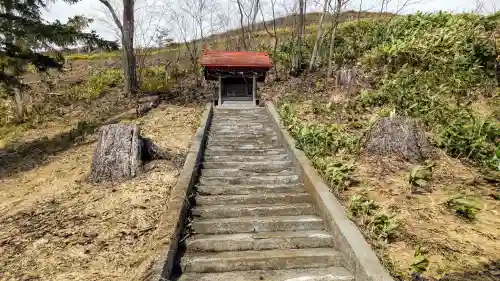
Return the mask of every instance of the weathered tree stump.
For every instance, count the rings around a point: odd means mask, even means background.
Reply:
[[[136,112],[137,116],[142,116],[144,115],[152,109],[155,108],[157,108],[161,101],[160,97],[158,96],[153,96],[150,100],[144,103],[139,103],[136,107]]]
[[[137,125],[129,124],[113,124],[104,126],[100,130],[99,139],[92,160],[91,168],[88,181],[92,183],[109,182],[119,182],[136,176],[140,173],[143,161],[155,160],[164,158],[166,154],[162,149],[154,144],[152,140],[140,137],[140,130]]]
[[[387,156],[391,155],[412,162],[419,162],[430,157],[432,153],[431,147],[425,135],[423,128],[414,120],[408,117],[398,116],[392,116],[380,119],[374,126],[364,140],[364,153],[371,155]]]
[[[161,148],[154,143],[151,139],[147,138],[141,138],[141,150],[142,160],[145,161],[150,161],[154,160],[167,159],[168,157],[166,151]]]

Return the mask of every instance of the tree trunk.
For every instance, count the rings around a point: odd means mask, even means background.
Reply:
[[[99,0],[102,4],[106,6],[110,13],[114,21],[121,33],[121,38],[123,53],[122,58],[123,56],[124,82],[124,96],[132,96],[137,94],[138,87],[138,83],[136,69],[136,59],[134,51],[134,0],[123,0],[123,25],[120,21],[115,11],[108,0]]]
[[[139,137],[140,133],[138,125],[122,124],[112,124],[102,127],[100,130],[99,140],[92,159],[91,170],[88,180],[93,183],[106,182],[119,182],[137,176],[140,170],[141,160],[141,142]]]
[[[333,28],[331,36],[330,44],[329,49],[328,63],[327,78],[329,78],[332,76],[333,68],[333,61],[332,63],[333,57],[333,52],[336,34],[338,23],[338,19],[340,12],[342,4],[342,0],[337,0],[337,1],[333,22]]]
[[[138,83],[136,69],[136,60],[134,52],[134,41],[133,43],[134,35],[134,0],[123,0],[123,4],[124,8],[123,13],[123,25],[122,38],[124,73],[124,89],[125,95],[130,96],[136,96],[138,88]]]
[[[304,1],[306,0],[299,0],[299,23],[297,27],[297,44],[296,48],[297,48],[292,67],[292,74],[296,76],[300,74],[301,70],[302,58],[302,41],[304,25]]]
[[[24,121],[25,113],[25,109],[24,98],[22,92],[17,88],[15,88],[13,89],[14,93],[16,110],[16,120],[18,123],[22,123]]]
[[[274,40],[274,45],[273,50],[275,54],[278,44],[278,40],[276,24],[275,6],[276,0],[271,0],[272,7],[273,25]]]
[[[253,37],[253,32],[254,34],[256,20],[260,5],[260,0],[256,0],[254,4],[254,8],[253,6],[251,11],[252,15],[252,19],[250,29],[248,36],[249,39],[248,42],[249,49],[252,49]]]
[[[90,173],[87,181],[93,183],[99,183],[104,182],[117,183],[136,176],[139,174],[143,162],[148,161],[168,158],[167,153],[150,139],[141,137],[139,126],[131,124],[112,124],[104,126],[100,129],[100,133],[98,143],[93,155]]]
[[[244,20],[243,10],[242,3],[239,1],[241,0],[237,0],[238,7],[239,9],[240,19],[240,23],[242,34],[241,38],[243,38],[243,42],[244,48],[245,50],[249,49],[247,47],[245,31]]]
[[[328,7],[331,0],[324,0],[323,12],[320,18],[316,35],[315,45],[314,45],[309,67],[309,71],[311,71],[314,69],[317,55],[318,54],[319,44],[322,34],[322,29],[324,18],[328,10]]]

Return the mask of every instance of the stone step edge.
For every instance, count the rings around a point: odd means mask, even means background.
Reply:
[[[258,281],[262,280],[273,281],[354,281],[355,277],[348,270],[343,267],[326,267],[322,268],[291,269],[285,270],[263,270],[241,271],[214,273],[185,273],[176,281]]]

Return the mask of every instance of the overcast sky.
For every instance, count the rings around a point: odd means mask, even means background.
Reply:
[[[45,18],[50,21],[57,20],[64,22],[70,17],[77,15],[82,15],[87,17],[96,19],[91,28],[97,31],[98,34],[108,39],[117,39],[113,23],[105,18],[109,18],[104,12],[105,10],[98,0],[85,0],[73,5],[68,5],[61,1],[56,1],[56,3],[52,3],[44,14]],[[150,31],[136,33],[150,33],[157,27],[162,27],[174,30],[174,27],[179,20],[173,20],[171,14],[167,11],[171,9],[178,11],[181,9],[174,9],[175,5],[182,5],[188,0],[136,0],[136,7],[140,8],[136,13],[136,19],[139,27]],[[440,10],[456,12],[473,11],[476,5],[474,0],[419,0],[420,4],[415,4],[408,7],[402,12],[407,13],[412,13],[417,11],[428,12],[435,12]],[[286,14],[292,7],[296,1],[292,0],[277,0],[279,6],[277,9],[279,15]],[[363,0],[363,10],[379,11],[380,7],[378,3],[382,0]],[[484,4],[484,12],[492,12],[495,7],[500,10],[500,0],[481,0]],[[223,27],[235,27],[238,23],[237,11],[225,13],[232,23],[225,23]],[[308,11],[320,11],[322,7],[318,4],[320,0],[308,0]],[[218,13],[222,9],[229,7],[235,0],[211,0],[214,1],[219,1],[219,7],[216,9]],[[397,5],[398,1],[404,2],[404,0],[392,0],[392,4],[389,8],[389,11],[393,11],[398,10]],[[358,9],[360,0],[352,0],[348,9]],[[171,36],[178,40],[180,35],[174,34]],[[112,0],[116,3],[120,3],[120,0]],[[267,0],[260,0],[266,5]]]

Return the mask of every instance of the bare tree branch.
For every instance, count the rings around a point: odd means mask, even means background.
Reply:
[[[122,34],[123,34],[123,26],[117,15],[115,11],[108,0],[99,0],[100,2],[108,8],[110,14],[112,15],[114,22]]]

